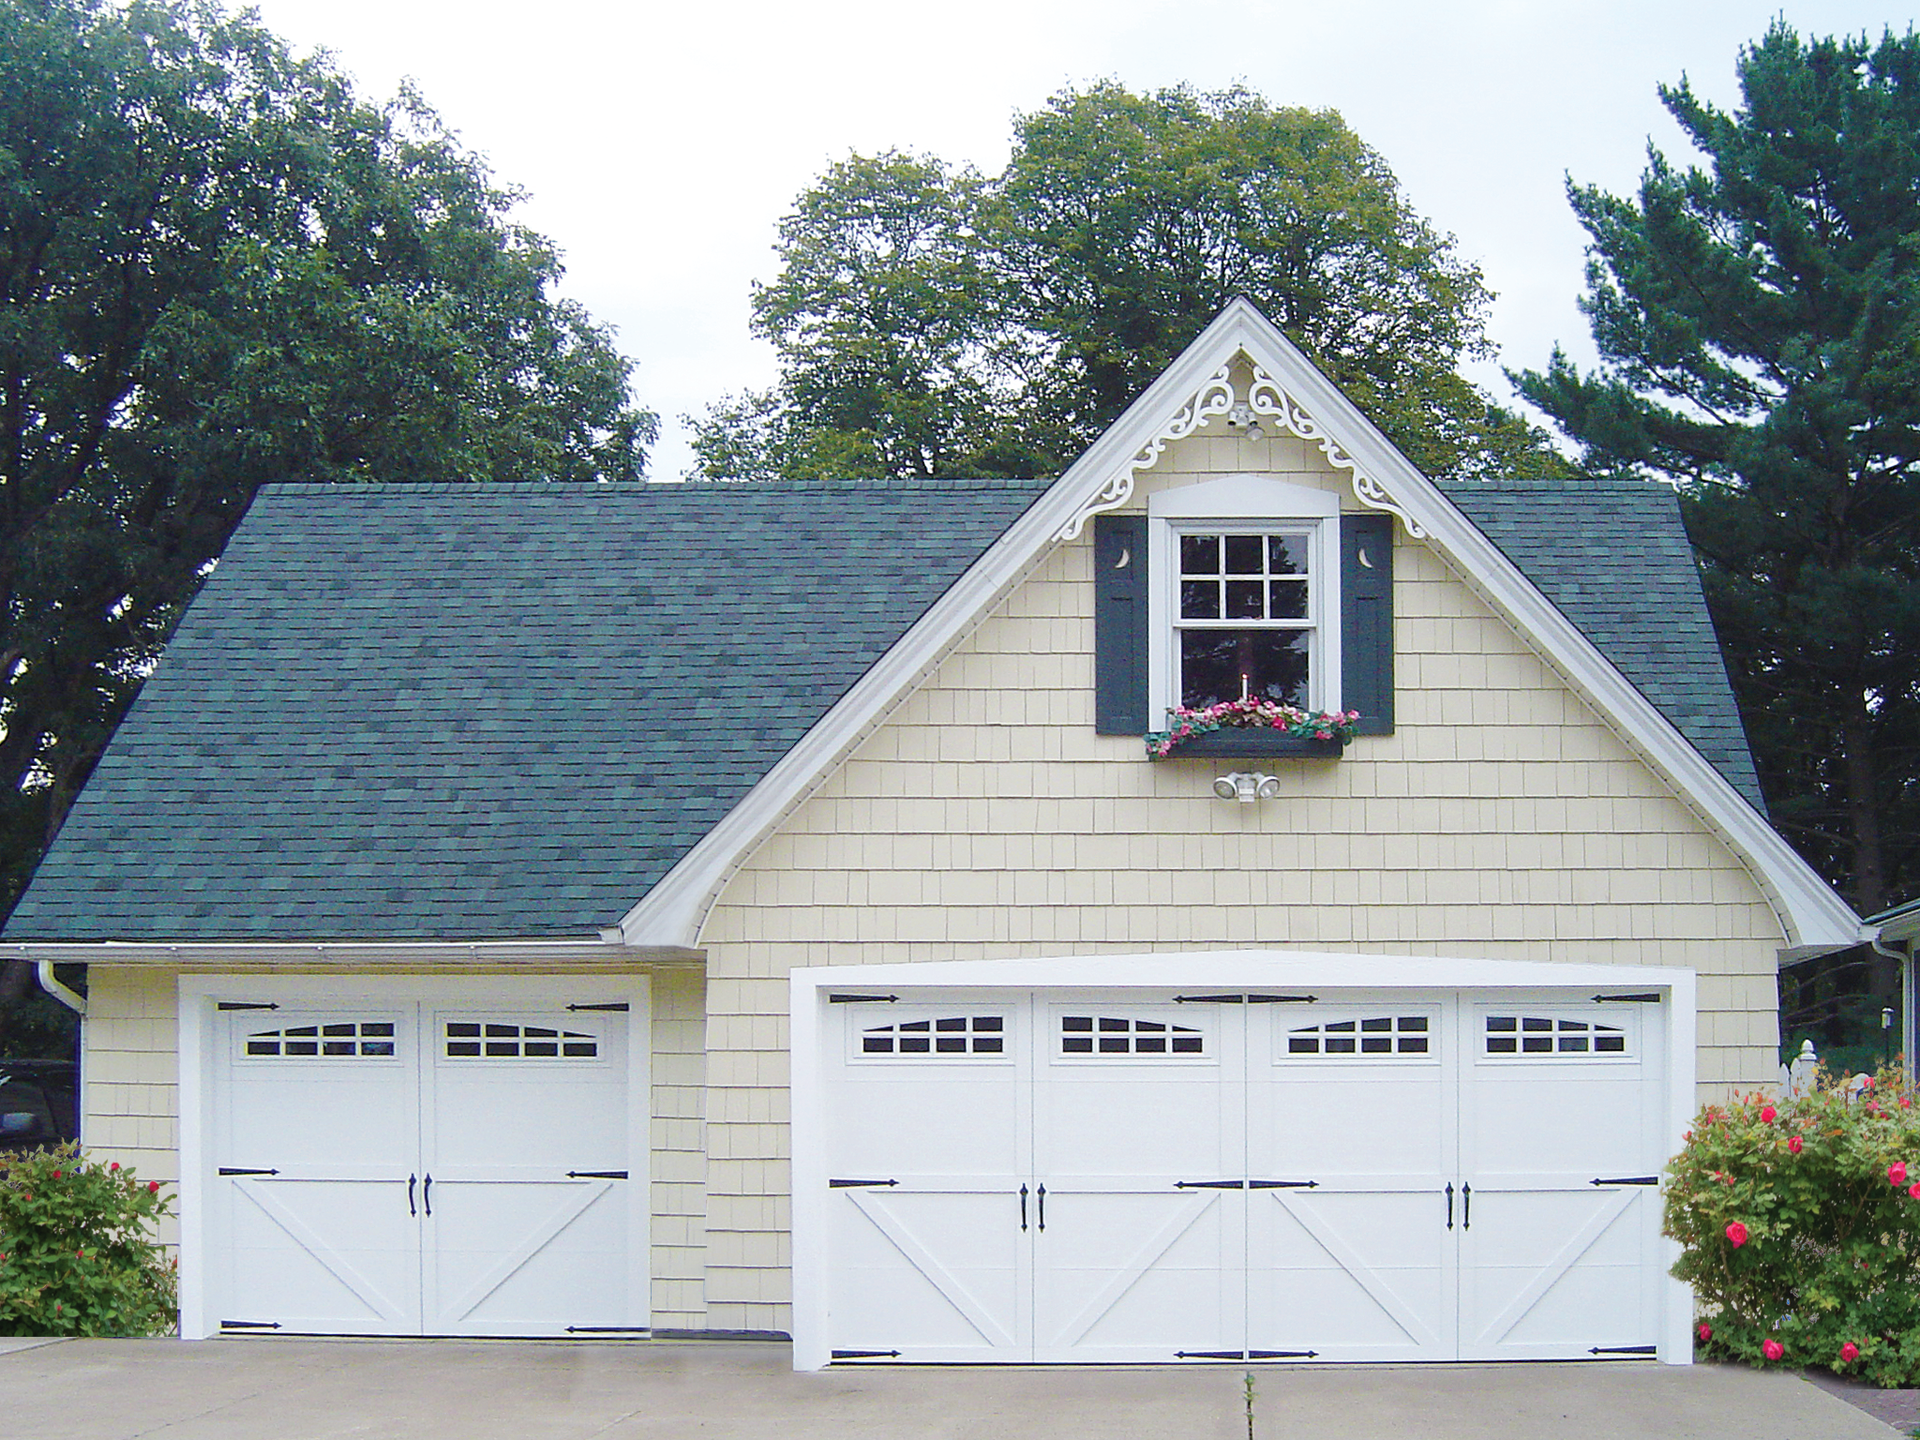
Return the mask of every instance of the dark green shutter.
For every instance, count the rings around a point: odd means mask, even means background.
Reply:
[[[1103,734],[1143,735],[1151,728],[1148,722],[1148,658],[1147,519],[1139,515],[1102,515],[1094,517],[1096,731]]]
[[[1342,706],[1361,714],[1355,730],[1362,735],[1392,734],[1394,692],[1392,554],[1394,517],[1387,515],[1347,515],[1341,516]]]

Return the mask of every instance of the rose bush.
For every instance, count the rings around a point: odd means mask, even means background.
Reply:
[[[1920,1184],[1907,1184],[1909,1169],[1920,1167],[1920,1120],[1899,1070],[1890,1068],[1850,1104],[1841,1084],[1826,1077],[1805,1097],[1772,1101],[1758,1095],[1701,1113],[1667,1172],[1664,1230],[1684,1251],[1672,1272],[1693,1287],[1703,1316],[1699,1331],[1703,1351],[1756,1363],[1826,1366],[1886,1386],[1920,1385]]]
[[[81,1157],[72,1145],[56,1149],[0,1155],[0,1336],[124,1336],[166,1333],[174,1327],[177,1307],[176,1268],[154,1236],[155,1223],[170,1212],[171,1201],[154,1182],[140,1182],[131,1170]]]

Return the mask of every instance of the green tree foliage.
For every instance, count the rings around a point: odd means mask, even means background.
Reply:
[[[1139,97],[1112,82],[1058,95],[1042,110],[1017,118],[1013,157],[995,180],[901,154],[849,158],[804,192],[780,230],[780,277],[754,292],[754,326],[778,348],[783,378],[772,392],[724,402],[696,424],[695,446],[707,475],[908,474],[1034,474],[1057,470],[1103,430],[1236,294],[1251,297],[1429,473],[1459,475],[1555,463],[1539,436],[1460,377],[1461,363],[1491,354],[1483,328],[1490,296],[1478,271],[1408,206],[1388,166],[1331,112],[1275,107],[1243,88],[1210,95],[1182,86]]]
[[[201,0],[0,0],[0,589],[6,604],[0,668],[0,900],[9,906],[93,765],[187,601],[263,482],[637,479],[656,423],[628,400],[628,364],[584,311],[550,293],[562,270],[552,246],[508,217],[514,200],[412,94],[384,107],[365,103],[325,60],[296,58],[250,15],[236,18]]]
[[[1705,1352],[1757,1364],[1820,1365],[1888,1387],[1920,1384],[1920,1117],[1899,1066],[1889,1066],[1855,1099],[1829,1077],[1810,1095],[1774,1103],[1759,1095],[1701,1112],[1667,1171],[1664,1233],[1683,1247],[1672,1273],[1693,1287],[1701,1312],[1696,1334]]]
[[[1779,23],[1739,59],[1742,107],[1729,114],[1701,101],[1684,82],[1660,95],[1711,168],[1679,168],[1654,151],[1635,200],[1573,187],[1571,203],[1592,238],[1584,303],[1602,365],[1584,374],[1557,352],[1546,372],[1515,376],[1519,389],[1584,446],[1587,466],[1676,482],[1773,817],[1811,863],[1866,912],[1920,889],[1920,434],[1920,37],[1805,41]]]

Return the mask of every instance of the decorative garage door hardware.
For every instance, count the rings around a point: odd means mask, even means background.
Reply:
[[[1462,1230],[1470,1230],[1470,1225],[1472,1186],[1468,1183],[1463,1183],[1460,1189],[1462,1201]],[[1446,1207],[1446,1228],[1451,1231],[1454,1227],[1454,1186],[1450,1183],[1445,1187]]]
[[[1244,994],[1192,995],[1175,995],[1172,1000],[1178,1004],[1201,1003],[1228,1004],[1298,1004],[1317,1003],[1319,997],[1312,995],[1290,995],[1250,993]]]
[[[627,1180],[631,1177],[628,1170],[580,1171],[571,1170],[565,1173],[567,1179],[594,1179]]]
[[[1304,1351],[1280,1350],[1228,1350],[1224,1351],[1175,1351],[1175,1359],[1191,1358],[1238,1361],[1282,1359],[1317,1358],[1319,1352],[1310,1350]]]
[[[1661,1003],[1664,997],[1660,992],[1646,992],[1608,995],[1603,994],[1592,996],[1593,1001],[1597,1003],[1637,1003],[1656,1004]]]
[[[880,1187],[896,1187],[900,1182],[896,1179],[861,1179],[837,1178],[829,1180],[829,1188]]]
[[[1594,1356],[1607,1355],[1623,1355],[1652,1356],[1657,1354],[1657,1345],[1634,1345],[1633,1346],[1591,1347],[1587,1353]]]
[[[1319,1181],[1251,1179],[1247,1180],[1175,1181],[1175,1189],[1230,1189],[1263,1190],[1286,1189],[1313,1189],[1319,1186]]]
[[[282,1328],[280,1322],[268,1322],[233,1320],[222,1320],[219,1327],[223,1330],[277,1330]]]
[[[902,1353],[897,1350],[836,1350],[831,1351],[831,1356],[835,1360],[898,1359]]]
[[[1024,1233],[1028,1228],[1028,1208],[1029,1188],[1023,1183],[1018,1193],[1020,1205],[1020,1228]],[[1041,1184],[1037,1188],[1037,1229],[1041,1232],[1045,1232],[1045,1203],[1047,1191],[1045,1185]]]
[[[281,1173],[278,1169],[268,1169],[237,1167],[220,1167],[216,1173],[221,1176],[276,1176]]]
[[[652,1334],[651,1327],[594,1326],[570,1326],[566,1326],[565,1333],[570,1334],[644,1335]]]
[[[892,994],[882,995],[847,993],[832,993],[828,997],[830,1003],[839,1004],[870,1003],[897,1003],[901,997]]]
[[[277,1004],[264,1002],[246,1002],[220,1001],[215,1005],[218,1011],[272,1011],[280,1008]]]
[[[1590,1183],[1595,1186],[1658,1186],[1659,1176],[1648,1176],[1605,1178],[1595,1178]]]
[[[571,1003],[566,1007],[569,1012],[616,1012],[625,1013],[630,1011],[629,1002],[602,1002],[600,1003]]]

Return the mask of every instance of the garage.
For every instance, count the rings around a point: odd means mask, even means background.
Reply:
[[[204,1127],[188,1138],[203,1223],[182,1242],[205,1253],[204,1280],[189,1300],[190,1333],[519,1336],[644,1333],[647,1327],[646,996],[633,982],[393,978],[322,981],[262,977],[183,982],[193,1027]]]
[[[1652,1357],[1667,1341],[1676,1303],[1659,1225],[1658,1179],[1693,1091],[1675,1080],[1675,1009],[1691,1009],[1690,984],[1665,971],[1472,962],[1290,957],[1240,962],[1177,962],[1040,962],[827,972],[795,981],[796,1040],[807,1029],[813,1062],[796,1075],[796,1363],[1410,1361]],[[1029,972],[1031,985],[899,984],[934,971]],[[1068,983],[1131,971],[1150,984]]]

